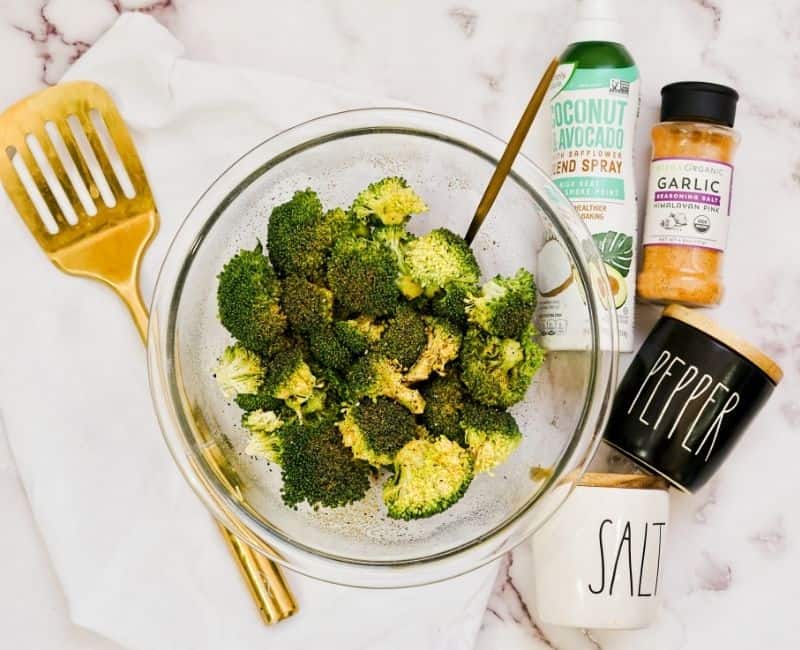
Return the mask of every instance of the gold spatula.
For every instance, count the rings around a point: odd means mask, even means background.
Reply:
[[[146,341],[148,316],[138,285],[139,270],[142,254],[158,228],[159,217],[145,173],[127,128],[108,93],[99,85],[88,82],[71,82],[52,87],[20,101],[0,115],[0,179],[20,215],[45,253],[58,268],[68,273],[100,280],[115,290],[129,308],[142,339]],[[270,625],[295,613],[297,607],[277,567],[226,529],[219,526],[238,563],[264,621]]]

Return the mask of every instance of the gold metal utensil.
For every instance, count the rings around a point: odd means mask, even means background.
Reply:
[[[498,195],[528,133],[548,90],[559,64],[558,59],[553,59],[538,84],[497,165],[478,206],[465,236],[465,240],[471,244]]]
[[[6,110],[0,117],[0,180],[20,215],[45,253],[58,268],[68,273],[100,280],[112,288],[128,306],[142,339],[146,341],[148,313],[140,293],[138,279],[142,254],[157,230],[159,217],[143,167],[127,128],[109,94],[98,84],[80,81],[57,85],[26,98]],[[220,525],[223,536],[234,555],[264,621],[269,625],[284,619],[296,612],[297,607],[276,565]]]

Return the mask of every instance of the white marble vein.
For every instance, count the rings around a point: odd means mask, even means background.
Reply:
[[[793,609],[800,600],[800,510],[796,506],[797,459],[800,454],[800,264],[798,260],[800,185],[800,0],[672,0],[619,0],[630,47],[642,71],[644,89],[637,147],[640,193],[645,189],[649,126],[657,117],[660,85],[679,79],[700,79],[731,84],[742,93],[737,124],[744,140],[737,160],[734,215],[726,263],[727,295],[716,317],[775,356],[786,372],[785,380],[721,472],[697,496],[672,495],[672,532],[665,553],[664,601],[657,624],[647,630],[624,632],[568,630],[543,626],[533,617],[530,556],[524,545],[505,560],[482,623],[479,650],[538,648],[589,649],[797,648],[800,634]],[[0,56],[4,62],[0,106],[54,81],[126,10],[149,12],[184,42],[191,58],[260,67],[398,99],[466,119],[501,135],[508,135],[545,63],[562,48],[572,3],[561,0],[486,0],[379,2],[323,0],[287,3],[274,0],[11,0],[0,4]],[[70,627],[64,605],[8,462],[0,454],[0,495],[8,521],[0,540],[0,646],[16,648],[111,648],[104,640]],[[525,150],[541,163],[545,161],[541,129],[535,130]],[[642,338],[657,317],[657,310],[640,308],[636,330]],[[604,450],[595,466],[624,467],[626,462]]]

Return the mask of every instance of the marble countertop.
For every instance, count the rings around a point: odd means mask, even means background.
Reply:
[[[796,505],[796,460],[800,445],[800,324],[796,317],[800,288],[797,209],[800,189],[800,0],[779,0],[745,3],[735,0],[619,0],[629,47],[642,70],[643,92],[636,151],[640,195],[644,189],[649,148],[648,129],[657,117],[659,87],[672,80],[699,79],[730,84],[741,92],[737,126],[744,140],[738,155],[732,226],[726,263],[727,295],[715,317],[773,355],[785,369],[786,378],[718,476],[696,496],[672,495],[672,535],[665,553],[664,597],[658,621],[649,629],[632,632],[587,632],[539,625],[531,607],[530,557],[525,545],[503,560],[477,643],[478,650],[541,648],[577,649],[790,648],[800,647],[800,631],[789,610],[800,599],[799,511]],[[53,82],[107,29],[121,11],[136,10],[151,14],[184,42],[191,58],[265,68],[399,100],[461,118],[507,137],[547,61],[562,49],[572,7],[560,0],[358,2],[354,0],[311,0],[299,4],[269,0],[50,0],[14,0],[0,4],[0,56],[6,63],[0,88],[0,107]],[[4,444],[0,439],[0,498],[8,524],[0,537],[0,643],[4,647],[113,649],[114,644],[72,625]],[[656,309],[640,307],[636,315],[639,341],[659,316]],[[529,138],[525,151],[538,162],[546,162],[540,129]],[[626,461],[601,449],[595,467],[623,467]]]

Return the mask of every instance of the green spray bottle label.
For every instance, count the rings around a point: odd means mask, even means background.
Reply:
[[[620,68],[578,68],[574,62],[559,66],[549,92],[552,133],[552,178],[586,223],[603,258],[618,316],[621,351],[633,351],[633,307],[635,292],[635,258],[637,219],[633,163],[633,140],[639,105],[639,76],[636,66]],[[551,349],[581,349],[587,338],[580,320],[572,314],[585,313],[584,296],[574,284],[565,290],[546,296],[539,315],[546,343]]]

